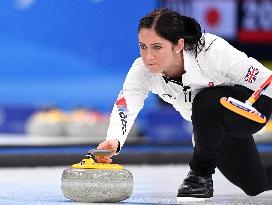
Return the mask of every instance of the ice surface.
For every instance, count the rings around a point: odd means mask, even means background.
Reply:
[[[62,172],[66,167],[37,167],[33,168],[0,168],[0,180],[1,184],[0,189],[0,205],[16,205],[35,204],[39,205],[46,204],[54,204],[58,205],[62,204],[71,205],[83,205],[88,203],[74,202],[63,197],[60,186]],[[131,198],[117,204],[178,204],[176,197],[177,188],[187,174],[189,167],[186,165],[158,165],[154,166],[144,165],[128,165],[124,167],[131,171],[134,177],[134,189]],[[221,173],[217,170],[213,178],[214,180],[214,188],[215,190],[213,199],[209,201],[203,202],[201,204],[238,204],[272,204],[272,191],[266,192],[254,197],[250,197],[245,194],[237,187],[228,182]],[[197,201],[193,203],[185,203],[188,204],[200,204]]]

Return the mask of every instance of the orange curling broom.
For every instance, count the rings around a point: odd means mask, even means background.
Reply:
[[[255,91],[245,103],[230,97],[223,97],[220,99],[220,103],[225,107],[230,110],[238,114],[256,122],[261,123],[265,123],[267,118],[252,106],[255,102],[261,95],[264,90],[269,86],[272,80],[272,75]]]

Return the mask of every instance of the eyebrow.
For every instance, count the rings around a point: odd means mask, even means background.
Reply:
[[[162,45],[162,43],[151,43],[153,44],[149,44],[152,45]],[[139,42],[139,44],[144,44],[146,43]]]

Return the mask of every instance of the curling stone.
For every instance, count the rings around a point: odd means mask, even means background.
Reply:
[[[119,202],[128,198],[131,196],[133,189],[133,177],[131,173],[122,166],[117,164],[112,164],[96,163],[93,158],[95,156],[99,154],[102,155],[107,153],[106,149],[104,154],[100,149],[95,151],[89,152],[81,162],[73,165],[69,168],[65,169],[62,174],[61,183],[61,187],[63,194],[66,198],[81,202],[95,202],[99,203],[108,202]]]

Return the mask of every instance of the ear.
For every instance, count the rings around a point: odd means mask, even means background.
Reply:
[[[182,38],[181,37],[178,41],[178,43],[175,47],[176,53],[177,53],[181,52],[184,48],[184,39]]]

